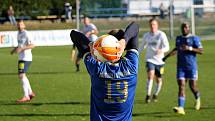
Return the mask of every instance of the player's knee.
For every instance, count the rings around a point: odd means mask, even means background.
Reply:
[[[25,77],[25,73],[22,73],[18,75],[19,79],[21,80]]]
[[[179,90],[183,90],[181,91],[185,90],[185,83],[180,83],[179,86]]]

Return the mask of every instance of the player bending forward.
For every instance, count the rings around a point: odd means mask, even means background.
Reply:
[[[197,81],[198,77],[197,64],[196,54],[202,54],[203,52],[203,48],[199,37],[195,36],[190,34],[190,29],[188,23],[184,23],[181,25],[181,29],[182,35],[176,37],[176,47],[163,59],[165,60],[170,56],[175,55],[177,51],[177,77],[179,89],[178,96],[178,107],[174,107],[174,111],[179,114],[185,115],[184,107],[185,103],[185,85],[187,81],[189,81],[189,85],[191,90],[194,95],[196,100],[195,105],[195,109],[198,110],[200,109],[200,93],[197,87]]]
[[[70,35],[73,42],[84,57],[84,61],[89,74],[91,78],[91,97],[90,120],[93,121],[132,121],[132,111],[133,105],[136,86],[137,81],[138,65],[138,57],[139,57],[137,49],[138,49],[138,36],[139,28],[137,24],[133,22],[126,28],[125,33],[121,31],[113,34],[119,41],[122,51],[126,47],[127,52],[125,56],[118,59],[113,62],[100,62],[95,59],[93,53],[92,45],[87,37],[83,34],[79,32],[73,30]],[[88,44],[91,46],[89,48]]]

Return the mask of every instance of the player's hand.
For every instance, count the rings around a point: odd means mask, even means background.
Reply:
[[[160,49],[157,49],[156,54],[158,55],[160,55],[164,52]]]
[[[186,45],[182,45],[181,48],[183,51],[192,51],[194,49],[190,46]]]
[[[14,48],[10,53],[12,56],[15,52],[15,51]]]
[[[125,39],[120,39],[118,42],[120,46],[119,49],[120,47],[120,52],[123,53],[126,46],[126,44]]]
[[[126,44],[125,39],[121,39],[117,42],[119,43],[118,46],[119,44],[118,48],[121,50],[118,52],[117,53],[117,58],[116,59],[111,61],[112,63],[113,61],[113,63],[118,61],[121,57],[124,51],[125,47]]]
[[[161,61],[165,62],[167,58],[168,57],[165,57],[161,59],[163,60]]]
[[[93,48],[93,42],[91,42],[87,45],[90,47],[90,51],[91,55],[95,58],[94,52],[92,51],[94,51]]]
[[[16,54],[17,53],[19,53],[23,51],[25,49],[18,47],[15,49]]]
[[[88,38],[89,38],[91,34],[91,32],[88,32],[84,35]]]

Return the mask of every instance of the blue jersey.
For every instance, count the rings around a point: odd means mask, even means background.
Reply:
[[[197,64],[196,57],[196,53],[191,51],[184,51],[180,48],[182,48],[182,46],[186,45],[190,47],[197,48],[202,48],[202,45],[199,37],[190,35],[186,36],[177,36],[176,40],[177,56],[177,69],[192,70],[197,70]]]
[[[85,64],[89,74],[91,78],[91,102],[90,117],[91,121],[131,121],[132,119],[132,111],[135,92],[137,80],[138,66],[138,58],[139,56],[137,50],[132,49],[132,50],[127,51],[126,55],[117,62],[118,63],[100,62],[96,61],[91,55],[90,53],[87,54],[84,59]]]

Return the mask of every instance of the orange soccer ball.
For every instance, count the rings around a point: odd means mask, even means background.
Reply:
[[[122,53],[121,47],[118,40],[114,36],[110,35],[106,34],[108,35],[104,35],[100,37],[94,42],[93,47],[93,53],[95,57],[98,61],[104,62],[111,61],[109,62],[117,60],[121,57]]]

